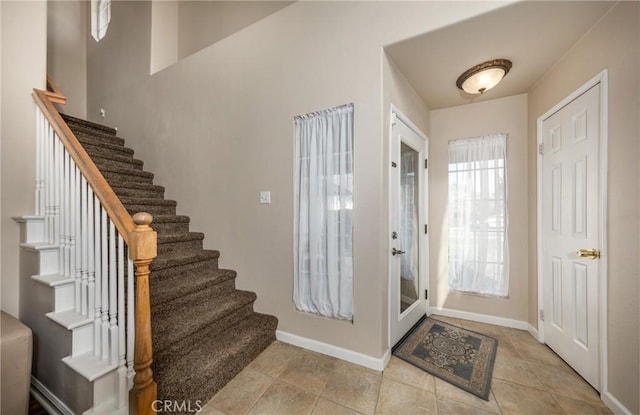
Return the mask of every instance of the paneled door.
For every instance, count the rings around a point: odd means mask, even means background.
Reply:
[[[599,288],[600,272],[599,245],[601,228],[600,217],[601,196],[600,185],[600,99],[601,87],[598,83],[542,122],[543,137],[542,158],[542,252],[544,341],[595,388],[599,390]]]
[[[426,236],[426,202],[427,198],[426,171],[426,160],[427,144],[426,139],[410,122],[400,115],[392,113],[390,184],[390,206],[389,257],[390,325],[391,345],[396,344],[427,311],[426,288],[427,251]]]

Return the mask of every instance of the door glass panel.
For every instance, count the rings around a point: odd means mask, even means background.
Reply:
[[[406,144],[401,143],[400,174],[400,214],[399,245],[404,253],[400,255],[401,264],[400,277],[400,312],[403,312],[418,300],[419,284],[419,240],[418,236],[419,226],[418,218],[419,198],[419,154]]]

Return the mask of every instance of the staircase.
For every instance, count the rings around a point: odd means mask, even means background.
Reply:
[[[189,217],[176,214],[176,202],[164,199],[164,188],[153,183],[154,174],[143,170],[143,162],[133,157],[133,150],[124,146],[124,140],[116,136],[116,130],[66,115],[62,116],[130,214],[144,211],[153,215],[152,228],[158,233],[158,257],[151,263],[150,290],[154,378],[158,386],[158,400],[190,403],[193,409],[198,401],[203,405],[274,340],[277,318],[253,312],[255,293],[235,289],[236,271],[218,268],[219,251],[203,249],[204,233],[189,231]]]

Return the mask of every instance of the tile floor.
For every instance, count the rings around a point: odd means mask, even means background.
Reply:
[[[547,347],[536,341],[528,332],[464,320],[433,316],[442,320],[495,337],[499,342],[493,377],[490,401],[485,401],[428,374],[393,356],[383,373],[276,341],[207,403],[200,413],[204,415],[222,415],[259,414],[272,415],[304,414],[321,415],[377,414],[404,414],[475,415],[496,414],[569,415],[612,414],[601,401],[597,392],[592,388]]]

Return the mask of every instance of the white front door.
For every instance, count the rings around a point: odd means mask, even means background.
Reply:
[[[426,221],[427,182],[426,168],[427,142],[408,121],[404,121],[404,116],[392,114],[390,185],[390,206],[389,255],[390,325],[391,345],[396,344],[427,311],[426,288],[427,254]]]
[[[597,84],[542,122],[543,145],[542,154],[542,252],[544,335],[545,342],[595,388],[599,390],[599,288],[600,274],[599,245],[601,228],[600,217],[601,196],[600,187],[600,84]]]

